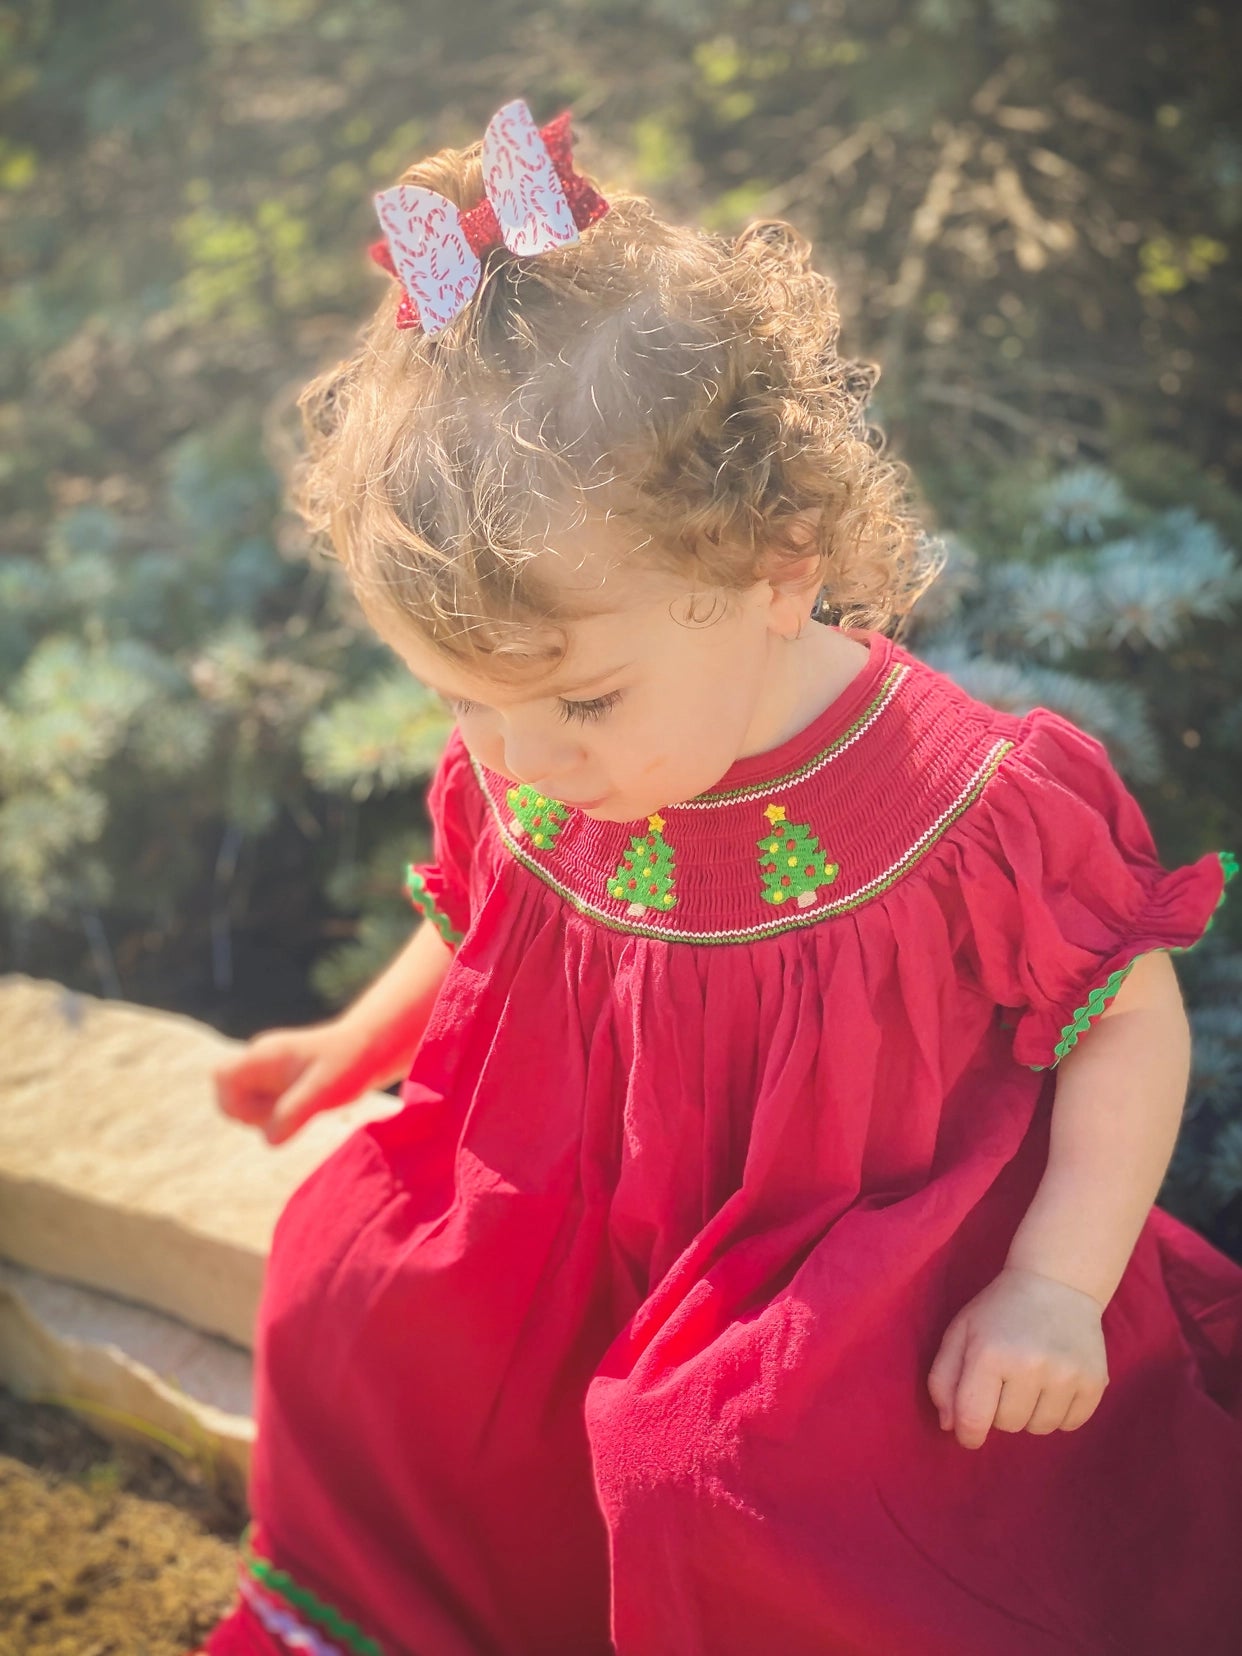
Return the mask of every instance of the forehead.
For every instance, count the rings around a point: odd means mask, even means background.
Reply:
[[[488,690],[498,690],[510,703],[556,696],[640,660],[661,648],[661,619],[668,622],[670,606],[677,596],[690,590],[688,579],[654,562],[649,537],[626,519],[599,507],[546,515],[532,539],[540,577],[555,598],[564,599],[566,619],[558,622],[567,647],[559,663],[533,655],[529,670],[490,679],[485,672],[456,661],[408,625],[376,617],[376,627],[419,680],[448,695],[468,700],[485,699]],[[549,648],[554,648],[562,635],[549,634]]]
[[[561,506],[540,502],[532,509],[527,523],[532,554],[540,559],[540,573],[554,591],[572,601],[590,600],[598,594],[600,608],[611,610],[636,601],[667,577],[667,553],[625,508],[624,499],[613,489],[599,496]]]

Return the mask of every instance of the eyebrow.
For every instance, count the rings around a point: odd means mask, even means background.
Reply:
[[[540,695],[517,699],[531,701],[554,696],[562,699],[577,697],[603,683],[628,669],[634,663],[625,663],[605,670],[570,687],[547,690]],[[448,701],[459,700],[469,700],[469,698],[454,696],[440,689],[425,678],[420,677],[420,682],[435,694]]]

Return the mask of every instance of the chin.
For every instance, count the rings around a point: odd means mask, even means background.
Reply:
[[[650,812],[635,812],[625,806],[606,801],[597,806],[577,808],[581,814],[595,821],[623,824],[632,822],[646,817]]]
[[[579,808],[581,814],[597,821],[621,824],[638,824],[645,825],[648,818],[681,801],[675,800],[663,800],[658,803],[645,804],[636,809],[625,803],[619,805],[608,802],[589,809]]]
[[[648,817],[696,798],[713,785],[718,777],[688,791],[684,788],[675,790],[675,796],[665,795],[656,800],[633,802],[633,796],[624,796],[618,792],[607,795],[598,804],[589,807],[577,806],[571,807],[592,820],[622,824],[645,824]]]

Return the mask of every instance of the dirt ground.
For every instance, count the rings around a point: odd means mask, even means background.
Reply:
[[[236,1547],[246,1515],[192,1477],[192,1468],[184,1478],[144,1448],[112,1445],[63,1409],[22,1402],[0,1387],[0,1656],[186,1656],[233,1601]]]

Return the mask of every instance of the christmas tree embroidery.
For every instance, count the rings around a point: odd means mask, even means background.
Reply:
[[[552,849],[569,815],[567,807],[538,793],[527,784],[508,790],[507,800],[512,813],[511,830],[519,838],[527,834],[533,846],[542,849]]]
[[[664,821],[657,813],[648,817],[648,834],[633,838],[607,886],[612,897],[628,902],[627,915],[640,916],[649,908],[666,911],[675,906],[673,849],[663,836]]]
[[[819,888],[834,881],[839,871],[839,864],[827,862],[818,842],[809,825],[786,822],[786,807],[772,803],[763,811],[771,826],[758,842],[760,866],[764,884],[763,898],[772,904],[781,904],[794,897],[798,907],[809,907],[817,900]]]

